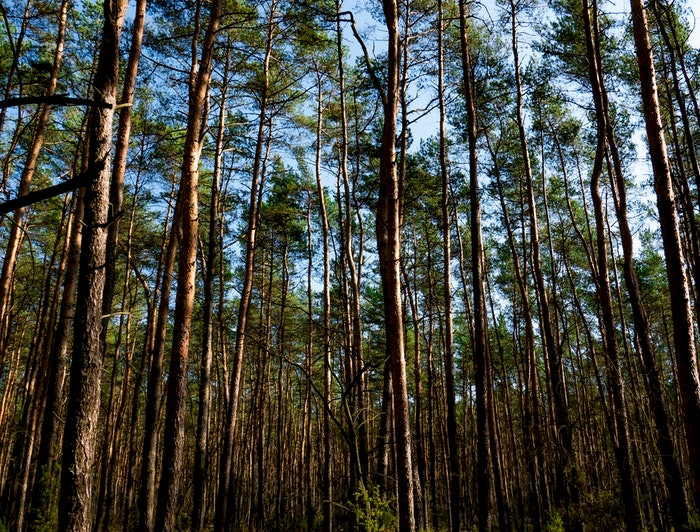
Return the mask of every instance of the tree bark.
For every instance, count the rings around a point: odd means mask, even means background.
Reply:
[[[467,114],[467,128],[469,159],[469,197],[471,217],[471,257],[474,324],[474,353],[477,431],[477,469],[478,521],[479,530],[483,532],[489,529],[489,501],[491,481],[489,471],[487,392],[488,381],[487,374],[487,321],[484,284],[484,255],[481,224],[481,212],[477,160],[477,119],[472,76],[471,55],[468,36],[467,17],[467,8],[464,0],[460,0],[460,41],[462,74]]]
[[[377,207],[377,240],[384,305],[387,350],[391,361],[393,392],[394,422],[397,468],[399,514],[399,530],[406,532],[415,530],[413,482],[411,451],[410,416],[409,416],[400,274],[401,228],[400,190],[402,186],[398,179],[395,148],[399,77],[399,49],[398,6],[396,0],[383,0],[383,10],[389,36],[388,50],[387,88],[383,99],[384,119],[380,156],[380,172],[379,195]]]
[[[83,236],[77,290],[73,352],[70,375],[70,387],[65,430],[59,511],[59,528],[66,530],[90,531],[92,523],[92,491],[96,433],[99,410],[103,353],[100,339],[102,324],[102,300],[104,287],[109,194],[109,162],[112,139],[113,108],[93,109],[88,167],[96,169],[91,173],[85,196]],[[119,43],[126,7],[126,0],[104,0],[104,23],[97,72],[93,82],[96,100],[114,104],[118,85]]]
[[[700,379],[698,372],[694,330],[687,277],[675,201],[658,97],[652,50],[648,30],[647,16],[643,0],[631,0],[633,30],[640,80],[643,109],[657,201],[666,265],[668,283],[672,305],[673,332],[675,357],[678,368],[678,388],[681,396],[685,430],[690,462],[690,471],[693,487],[693,497],[696,506],[700,506],[700,425],[696,422],[700,417]]]
[[[176,210],[181,218],[180,226],[181,234],[178,258],[178,277],[171,357],[169,371],[161,481],[155,523],[155,530],[173,530],[180,506],[180,485],[182,481],[182,465],[184,452],[185,416],[187,397],[187,376],[192,315],[194,305],[199,207],[198,203],[199,163],[201,153],[203,124],[206,120],[206,109],[209,92],[215,41],[222,10],[222,0],[213,0],[211,7],[210,17],[202,45],[201,60],[194,85],[190,89],[188,123],[184,149],[181,182]]]
[[[449,459],[450,524],[453,532],[460,531],[460,491],[461,477],[458,457],[457,438],[457,428],[455,398],[454,339],[452,309],[451,276],[451,232],[448,164],[446,125],[446,110],[444,90],[444,54],[443,35],[445,28],[442,0],[438,1],[438,75],[439,125],[439,158],[441,181],[441,219],[443,238],[443,295],[445,318],[445,342],[444,347],[445,389],[447,408],[447,432]]]

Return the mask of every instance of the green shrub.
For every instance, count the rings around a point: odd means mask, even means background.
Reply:
[[[392,531],[396,529],[398,523],[398,519],[395,510],[395,499],[383,500],[379,492],[379,488],[375,486],[369,491],[362,485],[355,495],[355,503],[350,503],[350,507],[356,517],[358,525],[362,527],[368,532],[379,532]]]
[[[547,513],[547,519],[545,527],[545,532],[564,532],[565,530],[564,521],[562,515],[558,511],[554,510]]]

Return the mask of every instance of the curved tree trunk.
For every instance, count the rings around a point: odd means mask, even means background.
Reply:
[[[625,522],[628,529],[633,530],[641,527],[638,501],[636,496],[634,475],[632,469],[627,410],[624,398],[624,388],[621,371],[609,274],[607,245],[605,231],[605,214],[599,185],[605,157],[606,139],[608,129],[607,116],[603,96],[602,66],[599,62],[600,55],[595,37],[597,28],[592,21],[597,22],[597,12],[592,14],[587,0],[583,0],[583,15],[586,37],[586,45],[590,80],[595,104],[598,140],[590,184],[595,216],[597,241],[597,289],[602,317],[601,322],[604,349],[610,362],[610,390],[615,421],[608,423],[621,481],[621,488],[625,514]],[[597,10],[595,2],[592,9]]]

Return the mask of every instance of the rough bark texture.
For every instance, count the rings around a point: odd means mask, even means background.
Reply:
[[[109,163],[112,140],[113,108],[93,109],[88,167],[91,172],[85,196],[83,236],[77,292],[74,341],[70,377],[70,385],[63,450],[63,462],[59,511],[59,528],[63,530],[87,531],[91,529],[95,448],[100,400],[100,392],[103,355],[101,347],[102,303],[104,285],[109,194]],[[106,0],[104,4],[104,22],[98,66],[94,82],[96,100],[114,105],[118,83],[119,41],[127,2],[123,0]]]

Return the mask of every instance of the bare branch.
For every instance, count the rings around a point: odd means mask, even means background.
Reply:
[[[29,104],[40,104],[70,106],[82,106],[97,107],[107,109],[112,109],[112,104],[105,102],[100,102],[83,98],[75,98],[62,95],[55,95],[51,96],[35,96],[11,98],[0,101],[0,109]]]
[[[86,185],[88,181],[88,177],[93,173],[100,170],[104,163],[100,163],[94,167],[87,170],[74,178],[64,181],[56,185],[43,189],[35,191],[0,204],[0,214],[7,214],[13,211],[76,189]]]

